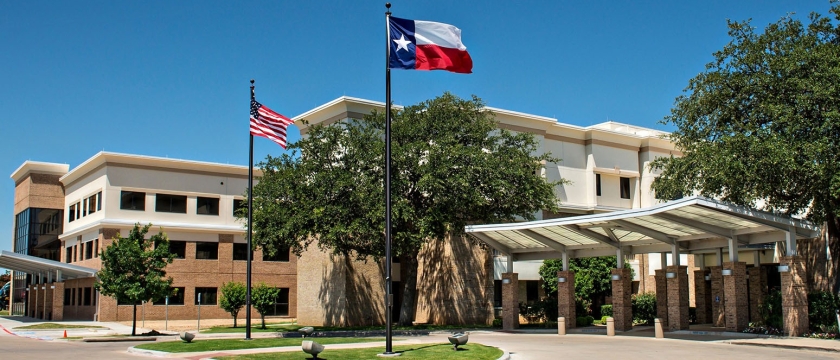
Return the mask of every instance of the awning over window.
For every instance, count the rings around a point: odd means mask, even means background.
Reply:
[[[89,268],[31,256],[16,253],[3,250],[0,253],[0,267],[35,275],[40,275],[60,281],[66,279],[70,279],[91,277],[95,276],[97,270]]]
[[[583,257],[615,255],[618,248],[628,254],[636,254],[672,251],[674,245],[678,246],[681,253],[704,253],[727,247],[731,238],[739,247],[788,241],[797,238],[813,238],[819,236],[819,227],[810,222],[701,197],[690,197],[647,208],[529,222],[467,226],[465,231],[505,254],[512,255],[519,260],[559,258],[564,250],[569,257]]]

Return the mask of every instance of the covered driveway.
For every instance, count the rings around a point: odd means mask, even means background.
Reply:
[[[558,275],[558,299],[561,316],[567,315],[574,325],[574,275],[568,271],[568,258],[617,255],[618,269],[613,270],[613,306],[618,330],[632,327],[629,269],[623,269],[623,259],[626,255],[671,252],[675,263],[656,274],[657,294],[667,311],[658,312],[671,330],[687,329],[688,325],[688,272],[679,262],[679,254],[721,253],[726,248],[729,256],[727,263],[718,255],[719,263],[695,275],[695,295],[699,298],[718,289],[711,304],[698,302],[698,313],[718,304],[719,313],[712,312],[712,318],[731,319],[724,324],[728,330],[739,331],[746,327],[749,319],[746,264],[738,260],[738,249],[749,246],[783,243],[785,253],[781,260],[782,286],[784,309],[794,312],[805,311],[801,316],[784,317],[800,321],[791,325],[790,334],[807,330],[807,301],[802,309],[799,293],[805,277],[804,262],[796,256],[796,239],[819,237],[819,227],[807,221],[753,209],[703,197],[690,197],[647,208],[529,222],[467,226],[466,232],[508,256],[510,270],[513,260],[563,259],[563,270]],[[503,298],[518,299],[518,294],[505,294],[505,290],[518,291],[513,286],[517,281],[515,272],[503,275]],[[508,301],[502,313],[517,313],[517,317],[503,316],[513,329],[516,325],[518,312],[514,301]]]

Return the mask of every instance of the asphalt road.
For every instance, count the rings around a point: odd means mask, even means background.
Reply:
[[[140,344],[143,342],[86,343],[79,341],[48,341],[16,336],[0,331],[0,359],[8,360],[27,359],[62,360],[127,359],[138,360],[146,357],[126,353],[128,347]]]

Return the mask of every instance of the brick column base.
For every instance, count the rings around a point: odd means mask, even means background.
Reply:
[[[711,282],[704,279],[708,271],[704,270],[696,270],[694,273],[695,306],[696,310],[697,322],[699,324],[707,324],[712,322],[712,316],[711,305],[712,301],[711,294]]]
[[[558,282],[558,317],[565,317],[566,321],[565,322],[567,329],[576,327],[576,315],[575,292],[575,273],[572,271],[558,271],[557,273],[558,279],[564,278],[565,282]]]
[[[52,284],[54,287],[52,307],[52,321],[63,321],[64,299],[64,282],[56,282]]]
[[[759,307],[763,302],[764,296],[764,292],[766,288],[766,282],[762,282],[762,268],[753,266],[747,269],[749,277],[748,281],[749,291],[750,322],[756,322],[761,321],[761,317]]]
[[[502,301],[503,309],[502,313],[503,325],[503,330],[511,330],[519,328],[519,296],[518,273],[502,273]]]
[[[742,262],[725,262],[723,268],[731,271],[731,275],[723,276],[724,280],[725,305],[725,327],[727,331],[733,331],[740,332],[748,326],[749,318],[748,292],[746,274],[746,263]]]
[[[689,295],[687,266],[668,266],[666,271],[677,275],[672,278],[666,278],[667,287],[668,317],[668,327],[669,331],[685,330],[689,329]]]
[[[631,284],[631,268],[611,269],[611,275],[617,275],[621,278],[618,280],[611,280],[612,288],[612,294],[613,316],[616,331],[628,331],[632,329],[632,318],[633,320],[631,301],[631,293],[632,289]]]
[[[668,326],[668,297],[666,277],[666,270],[661,269],[659,270],[655,270],[654,281],[655,279],[656,307],[656,315],[660,320],[661,326],[666,330]]]
[[[803,258],[799,256],[786,256],[781,258],[780,264],[789,266],[789,271],[781,273],[783,322],[784,332],[792,337],[800,336],[809,330],[807,287],[805,280],[806,278],[806,266]]]
[[[725,319],[724,302],[725,298],[723,277],[722,276],[722,266],[710,267],[710,276],[711,280],[710,284],[711,294],[711,306],[712,314],[711,323],[716,327],[725,327]]]

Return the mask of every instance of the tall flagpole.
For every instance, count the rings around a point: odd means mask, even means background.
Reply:
[[[254,136],[249,132],[249,155],[248,178],[248,217],[247,232],[246,236],[247,240],[247,249],[246,282],[246,321],[245,340],[251,340],[251,296],[252,250],[252,209],[253,169],[253,150]],[[255,99],[255,91],[254,80],[251,78],[250,95],[253,102]]]
[[[392,264],[391,243],[392,239],[391,228],[391,100],[390,77],[390,10],[391,4],[386,2],[386,84],[385,119],[386,123],[385,138],[385,154],[386,160],[385,183],[386,219],[385,220],[385,246],[386,282],[385,286],[386,316],[386,348],[384,354],[388,355],[393,354],[392,349],[392,312],[393,307],[392,284]]]

